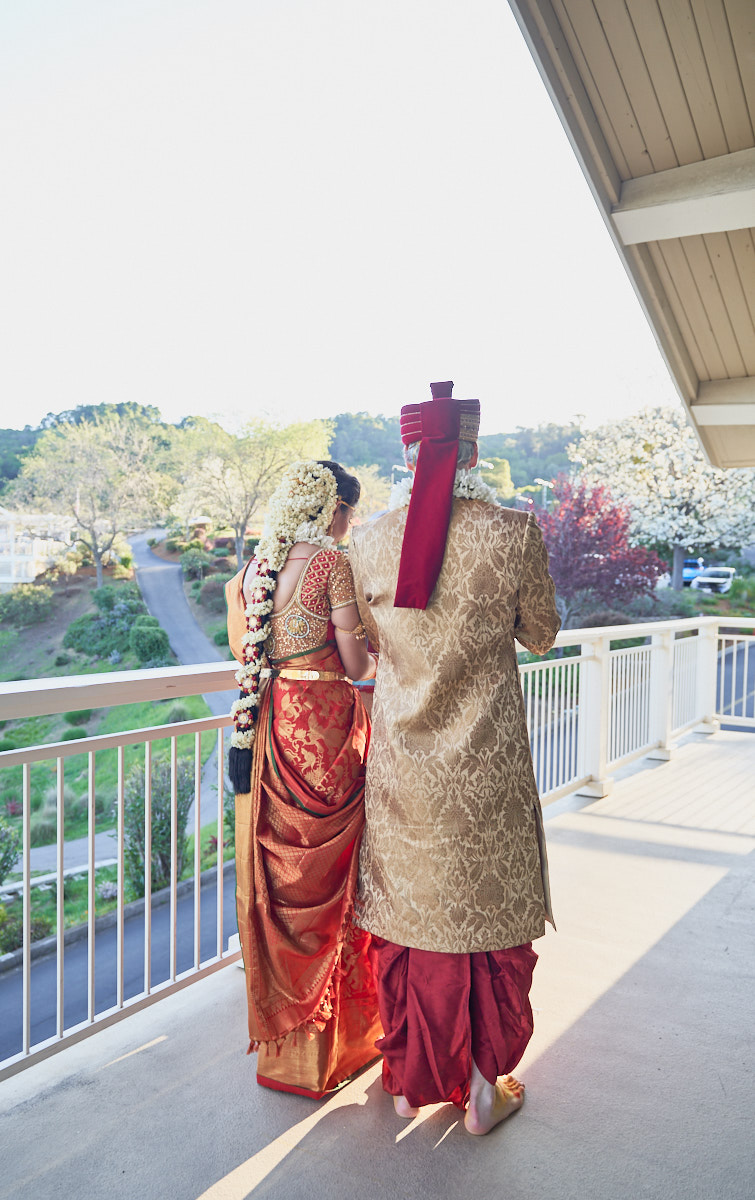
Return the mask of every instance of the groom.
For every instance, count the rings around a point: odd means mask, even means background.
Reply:
[[[401,436],[414,487],[398,487],[388,514],[353,531],[350,554],[360,613],[372,645],[380,651],[366,789],[366,829],[361,852],[357,923],[372,934],[377,960],[384,1084],[401,1116],[412,1117],[422,1104],[450,1101],[465,1109],[468,1132],[483,1135],[522,1105],[524,1087],[511,1075],[532,1034],[532,1012],[528,997],[536,956],[530,943],[552,922],[542,821],[517,668],[515,638],[538,655],[550,649],[559,625],[543,539],[533,516],[497,505],[494,492],[476,474],[479,401],[452,399],[452,383],[431,384],[433,400],[401,409]]]

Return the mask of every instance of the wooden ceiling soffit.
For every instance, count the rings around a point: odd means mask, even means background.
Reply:
[[[622,180],[573,57],[561,24],[548,0],[532,3],[525,0],[509,0],[510,6],[559,116],[619,255],[622,260],[664,357],[686,406],[697,397],[698,377],[654,261],[645,245],[625,245],[619,236],[612,218],[613,209],[621,200]]]
[[[603,0],[508,0],[549,93],[707,456],[719,466],[755,465],[755,257],[751,238],[755,223],[755,112],[746,97],[755,96],[755,69],[748,48],[755,41],[748,1],[730,0],[720,30],[716,22],[725,10],[719,5],[695,7],[694,30],[680,10],[646,0],[614,8]],[[640,125],[649,141],[637,140]]]

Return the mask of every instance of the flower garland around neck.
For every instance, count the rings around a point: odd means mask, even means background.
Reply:
[[[249,569],[252,574],[246,609],[247,631],[242,639],[244,660],[235,677],[243,694],[232,706],[231,713],[234,722],[229,769],[236,792],[248,791],[247,772],[251,770],[251,757],[241,765],[235,751],[251,751],[254,744],[260,680],[265,642],[269,635],[278,573],[285,563],[291,547],[300,541],[328,548],[335,544],[327,532],[334,516],[338,502],[336,478],[332,472],[315,461],[305,461],[294,464],[287,469],[270,501],[266,524]],[[234,776],[241,773],[244,786],[240,788]]]
[[[497,494],[495,489],[484,482],[479,474],[475,471],[462,469],[456,471],[453,489],[453,496],[463,499],[472,499],[493,503],[497,502]],[[409,505],[414,481],[414,474],[409,474],[394,484],[391,490],[388,507],[392,511]]]

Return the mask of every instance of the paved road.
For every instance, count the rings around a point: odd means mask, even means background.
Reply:
[[[53,954],[31,963],[31,1043],[35,1044],[56,1034],[57,956]],[[87,939],[83,938],[67,947],[64,954],[64,1008],[66,1029],[87,1019],[88,984]],[[18,1053],[22,1047],[22,970],[20,966],[0,975],[0,1060]],[[116,927],[112,926],[95,934],[95,1011],[103,1012],[116,1004]],[[128,998],[142,992],[144,984],[144,913],[128,918],[124,923],[124,996]],[[168,979],[170,974],[170,904],[153,907],[152,922],[151,982],[153,986]],[[177,973],[193,966],[194,920],[194,898],[191,890],[177,902]],[[201,959],[210,959],[216,952],[216,885],[214,881],[201,889]],[[223,948],[227,949],[229,935],[237,931],[235,908],[235,873],[231,871],[223,881]]]
[[[157,534],[157,530],[150,530],[132,536],[129,540],[133,551],[137,581],[150,614],[156,617],[168,635],[171,647],[182,665],[190,665],[216,661],[225,661],[225,657],[206,636],[194,620],[183,590],[180,567],[159,558],[147,544],[148,538]],[[206,694],[205,699],[214,715],[222,715],[228,712],[237,693],[229,691]]]

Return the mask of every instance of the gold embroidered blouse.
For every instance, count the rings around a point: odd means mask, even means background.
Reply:
[[[270,636],[265,646],[268,658],[277,662],[295,656],[300,656],[324,645],[334,635],[330,627],[330,612],[355,602],[354,582],[347,554],[339,550],[321,549],[309,561],[300,575],[292,597],[280,611],[272,615]]]

